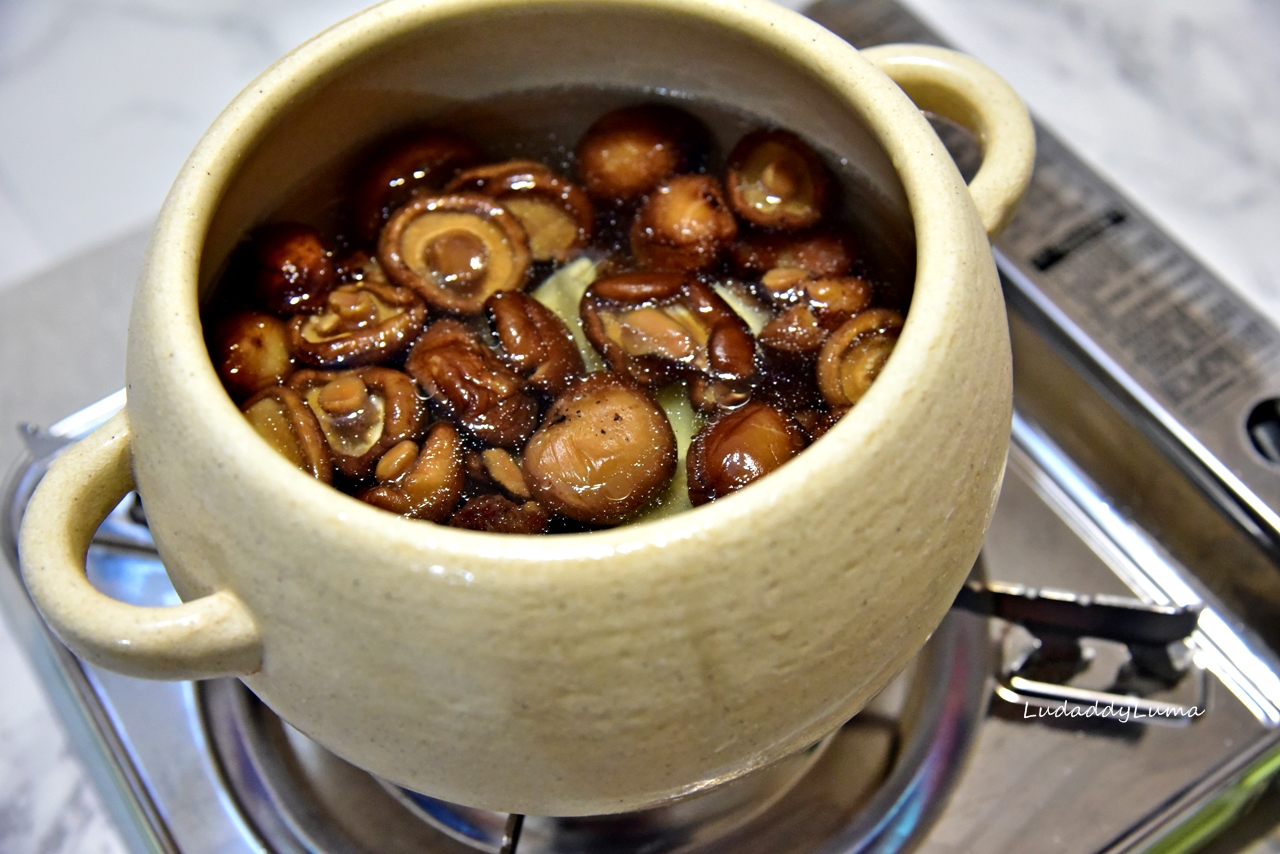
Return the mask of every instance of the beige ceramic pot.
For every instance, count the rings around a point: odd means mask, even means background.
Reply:
[[[277,713],[338,755],[391,781],[452,801],[511,812],[570,815],[630,810],[733,778],[811,744],[847,720],[914,655],[943,617],[978,552],[1001,481],[1011,417],[1010,355],[1003,303],[987,237],[1008,219],[1031,171],[1033,138],[1025,110],[1005,84],[973,60],[929,47],[896,47],[858,53],[817,25],[763,0],[392,0],[317,36],[266,72],[222,113],[186,164],[162,209],[135,300],[129,337],[127,410],[56,462],[30,504],[20,540],[25,581],[44,616],[72,650],[95,664],[137,676],[171,679],[239,676]],[[537,538],[476,533],[405,520],[363,504],[301,474],[259,438],[223,390],[203,346],[198,305],[236,242],[289,196],[387,131],[464,101],[504,92],[566,85],[661,89],[732,105],[792,129],[853,165],[917,272],[913,302],[898,346],[870,393],[829,434],[766,480],[707,506],[656,522],[593,533]],[[142,609],[105,598],[86,583],[83,557],[97,522],[136,481],[164,563],[185,605]],[[973,127],[985,144],[986,162],[968,190],[927,122],[894,79],[921,104]]]

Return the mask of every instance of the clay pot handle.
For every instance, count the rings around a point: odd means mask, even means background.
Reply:
[[[57,636],[79,657],[105,668],[136,677],[178,680],[252,674],[261,668],[262,652],[259,632],[244,603],[226,589],[173,607],[141,607],[120,602],[101,593],[88,582],[85,569],[86,553],[99,524],[134,486],[131,465],[128,415],[123,411],[56,459],[30,500],[24,516],[19,545],[21,569],[32,599]]]
[[[988,236],[993,238],[1009,223],[1032,174],[1035,154],[1035,132],[1021,99],[1003,79],[975,59],[954,51],[926,45],[904,44],[872,47],[859,52],[893,79],[920,109],[932,112],[958,123],[973,133],[983,150],[983,163],[968,187]]]

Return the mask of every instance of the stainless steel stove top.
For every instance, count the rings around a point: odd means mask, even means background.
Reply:
[[[974,577],[985,602],[1012,601],[1014,621],[953,611],[921,656],[875,703],[822,746],[727,790],[647,813],[583,821],[527,817],[519,852],[759,852],[1024,851],[1099,852],[1191,850],[1237,813],[1280,766],[1280,597],[1277,452],[1280,442],[1280,336],[1043,132],[1039,164],[1024,210],[997,246],[1015,348],[1015,418],[1010,463],[996,517]],[[0,592],[127,842],[136,850],[193,854],[252,852],[454,852],[499,849],[507,816],[454,807],[389,787],[332,756],[276,718],[237,681],[164,684],[118,676],[79,662],[42,628],[17,577],[14,537],[26,497],[61,444],[93,428],[124,402],[121,394],[27,437],[31,457],[18,465],[1,527],[13,573],[0,573]],[[127,500],[104,525],[88,560],[91,581],[111,596],[139,604],[177,603],[136,505]],[[937,39],[891,0],[817,3],[810,14],[856,44]],[[1121,637],[1113,627],[1180,613],[1179,605],[1200,608],[1192,634],[1169,642]],[[1064,626],[1065,614],[1121,614],[1119,623]],[[970,158],[961,135],[948,137],[962,169]]]
[[[1063,686],[1062,699],[1025,693],[1016,673],[1027,634],[1012,624],[956,611],[919,659],[874,705],[844,728],[797,784],[735,819],[738,829],[716,839],[717,824],[681,824],[680,816],[625,820],[624,836],[637,844],[600,846],[601,828],[530,818],[523,851],[831,852],[923,850],[1096,852],[1130,850],[1171,831],[1217,796],[1238,797],[1280,760],[1280,665],[1251,634],[1231,627],[1229,615],[1208,607],[1187,645],[1191,660],[1177,683],[1128,698],[1105,694],[1125,657],[1113,642],[1084,640],[1086,667]],[[174,684],[136,680],[83,665],[47,636],[46,672],[68,690],[62,712],[91,733],[98,778],[140,850],[183,852],[459,852],[468,833],[475,848],[497,851],[492,826],[449,825],[448,806],[412,800],[335,758],[281,722],[236,681]],[[986,578],[1105,595],[1192,599],[1195,582],[1141,529],[1119,518],[1083,472],[1041,430],[1019,417],[1006,484],[979,570]],[[90,578],[100,589],[121,600],[154,605],[178,602],[133,504],[125,502],[105,524],[88,562]],[[89,430],[122,401],[117,398],[57,424],[42,437],[49,447]],[[37,461],[19,476],[11,520],[43,470]],[[1181,711],[1173,716],[1151,714],[1149,706],[1160,701]]]

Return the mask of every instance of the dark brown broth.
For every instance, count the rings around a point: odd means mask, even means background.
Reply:
[[[710,129],[715,144],[701,170],[721,176],[726,154],[743,135],[774,123],[734,107],[707,100],[694,100],[659,92],[575,87],[512,93],[460,105],[424,117],[422,123],[405,128],[401,133],[411,133],[415,127],[450,128],[472,139],[484,149],[493,163],[510,159],[535,159],[572,179],[577,169],[573,149],[591,123],[607,112],[637,103],[668,103],[694,115]],[[915,248],[910,223],[903,223],[888,201],[881,197],[855,163],[815,146],[816,151],[838,181],[839,193],[833,214],[856,236],[861,253],[854,271],[883,289],[884,303],[905,309],[909,303],[915,271]],[[263,222],[304,222],[335,240],[335,248],[348,246],[350,189],[361,168],[386,141],[379,140],[360,150],[351,160],[318,171]],[[616,223],[612,231],[625,243],[626,223]],[[606,228],[615,211],[602,210]],[[534,279],[526,290],[537,287]]]
[[[457,106],[429,116],[417,127],[445,128],[473,139],[487,154],[487,162],[521,159],[538,160],[571,180],[577,180],[574,148],[588,127],[606,112],[638,103],[667,102],[694,115],[710,130],[714,143],[699,171],[723,176],[726,154],[746,133],[773,125],[747,112],[712,102],[690,100],[656,92],[570,88],[510,94]],[[859,255],[852,273],[874,284],[877,305],[907,311],[914,277],[914,242],[909,228],[855,166],[827,151],[816,150],[837,181],[836,200],[824,222],[836,222],[855,237]],[[301,186],[263,223],[298,222],[315,227],[325,238],[336,258],[362,248],[351,236],[355,232],[350,217],[353,181],[385,140],[380,140],[346,161],[319,171]],[[235,252],[206,303],[206,319],[210,321],[246,306],[247,250]],[[628,254],[627,236],[631,210],[600,205],[597,210],[597,236],[587,254],[597,258],[613,253]],[[554,268],[545,264],[533,267],[525,292],[532,292]],[[557,516],[549,533],[585,531],[589,527]],[[402,358],[387,363],[397,368],[403,363]],[[484,328],[485,338],[492,344],[493,336]]]

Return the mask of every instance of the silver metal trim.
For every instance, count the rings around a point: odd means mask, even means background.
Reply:
[[[1269,728],[1280,724],[1280,658],[1244,626],[1231,626],[1222,616],[1222,609],[1209,592],[1193,582],[1194,576],[1180,565],[1140,528],[1121,516],[1090,479],[1037,427],[1015,412],[1011,464],[1019,465],[1019,454],[1036,463],[1026,467],[1029,481],[1045,500],[1059,509],[1062,517],[1116,574],[1144,601],[1181,606],[1204,606],[1190,643],[1196,650],[1197,663],[1215,674]]]

